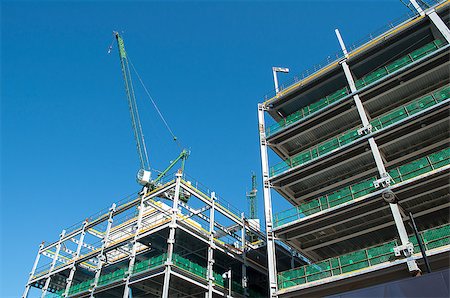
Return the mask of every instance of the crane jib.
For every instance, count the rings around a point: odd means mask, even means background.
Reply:
[[[116,36],[121,64],[122,72],[124,80],[126,95],[129,107],[133,131],[136,143],[140,164],[140,168],[146,170],[150,169],[147,153],[145,145],[145,141],[142,129],[137,105],[132,82],[131,77],[130,69],[129,68],[123,38],[116,32]]]

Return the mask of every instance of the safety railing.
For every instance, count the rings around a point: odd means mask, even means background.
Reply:
[[[207,278],[207,269],[204,267],[196,263],[177,254],[173,254],[172,260],[173,265],[199,277],[206,280]],[[134,265],[131,276],[140,275],[148,271],[164,265],[167,259],[167,253],[162,254],[143,261],[138,262]],[[101,275],[99,278],[97,287],[102,287],[124,279],[126,276],[128,268],[124,267],[116,270],[107,274]],[[95,279],[91,279],[72,285],[69,291],[69,296],[73,296],[91,290]],[[226,287],[224,280],[221,274],[213,272],[214,280],[215,284],[222,287]],[[232,290],[239,293],[243,293],[243,287],[239,284],[233,281],[232,284]],[[54,294],[58,297],[61,297],[65,289],[62,289]]]
[[[407,55],[402,57],[387,65],[372,72],[357,80],[355,83],[357,89],[360,89],[377,81],[391,73],[395,72],[420,59],[425,57],[434,52],[444,45],[444,41],[438,39],[412,52]]]
[[[278,284],[280,289],[283,289],[335,276],[345,275],[344,274],[371,267],[379,264],[391,262],[396,259],[394,252],[394,247],[400,245],[396,239],[388,242],[361,250],[349,253],[333,258],[328,259],[320,262],[304,266],[294,269],[282,272],[278,274]],[[450,244],[450,225],[447,224],[442,226],[430,229],[419,233],[422,240],[425,245],[425,250],[430,250]],[[409,241],[414,244],[414,253],[420,252],[415,235],[410,235]]]
[[[363,38],[355,42],[350,42],[348,46],[349,55],[350,54],[370,43],[376,40],[380,40],[384,36],[391,34],[396,28],[409,23],[413,20],[418,17],[418,13],[411,6],[411,11],[396,19],[388,22],[386,25],[372,32]],[[311,68],[306,70],[299,75],[285,82],[281,82],[279,89],[282,91],[286,89],[291,89],[301,85],[303,80],[315,74],[336,62],[344,55],[339,52],[329,56],[323,62],[316,65]],[[445,2],[445,0],[425,0],[418,3],[425,10]],[[276,98],[277,94],[274,89],[272,90],[264,96],[265,101],[270,101]]]
[[[301,73],[289,78],[284,81],[280,81],[279,88],[279,92],[290,88],[297,84],[301,84],[303,80],[315,74],[334,63],[336,63],[344,57],[342,51],[338,51],[329,55],[324,59],[321,62],[317,63],[309,68],[302,71]],[[267,100],[274,97],[277,95],[276,90],[270,90],[272,91],[267,92],[263,99]]]
[[[350,41],[348,44],[348,49],[350,53],[356,50],[364,45],[369,43],[394,29],[398,26],[407,23],[418,16],[417,12],[410,11],[404,14],[397,18],[390,21],[381,27],[368,34],[364,37],[354,42]]]
[[[444,45],[443,41],[438,39],[398,59],[391,63],[368,74],[355,82],[356,88],[360,89],[373,83],[392,73],[400,70],[412,63],[431,54]],[[351,93],[347,86],[303,108],[289,115],[266,129],[266,133],[267,137],[271,136],[287,127],[304,119],[308,118],[312,115],[321,111],[330,105],[342,99]]]
[[[275,214],[273,219],[274,227],[278,227],[319,212],[342,204],[364,196],[376,191],[373,181],[378,177],[372,177],[340,189],[334,192],[312,200],[308,202],[284,211]],[[403,182],[444,166],[450,164],[450,148],[446,148],[422,158],[417,159],[404,165],[390,169],[388,172],[392,179],[394,184]]]
[[[194,189],[205,195],[206,198],[210,199],[212,195],[213,190],[203,184],[193,177],[187,174],[183,174],[183,180],[184,180]],[[234,217],[239,218],[241,218],[242,211],[226,200],[221,197],[216,193],[215,192],[216,203],[218,204],[231,213]]]
[[[356,127],[358,128],[353,128],[336,137],[332,138],[310,148],[271,167],[269,173],[271,177],[284,172],[289,169],[306,163],[330,152],[353,142],[363,136],[358,134],[358,130],[361,126]],[[450,86],[446,86],[427,95],[409,102],[408,103],[374,119],[370,122],[373,131],[380,130],[388,126],[396,123],[402,120],[450,98]]]

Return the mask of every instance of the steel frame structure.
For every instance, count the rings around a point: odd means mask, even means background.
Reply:
[[[264,252],[259,251],[265,247],[264,234],[246,218],[244,214],[230,209],[224,200],[217,197],[214,192],[202,191],[198,189],[198,183],[194,183],[180,173],[176,173],[176,179],[170,181],[145,194],[112,205],[108,211],[94,216],[75,227],[62,232],[58,241],[40,246],[22,297],[27,298],[31,287],[42,288],[41,297],[54,295],[64,297],[101,297],[122,292],[121,297],[134,297],[139,297],[139,293],[157,297],[171,297],[177,290],[173,283],[182,285],[191,292],[178,290],[177,294],[181,297],[228,297],[225,283],[223,287],[216,283],[217,270],[225,270],[228,265],[233,266],[235,283],[240,284],[243,290],[239,293],[233,288],[233,297],[244,297],[249,295],[249,287],[253,287],[265,280],[267,271],[264,262]],[[208,274],[203,278],[181,268],[173,260],[175,251],[204,262]],[[156,250],[165,252],[165,260],[160,268],[150,270],[148,274],[136,274],[133,270],[138,259],[146,259],[148,254]],[[126,270],[122,278],[109,284],[101,284],[101,277],[112,267]],[[75,281],[80,282],[87,279],[86,274],[93,277],[88,290],[75,294],[70,291]],[[43,257],[50,257],[51,264],[38,272],[38,264],[42,263]],[[89,243],[86,236],[101,238],[99,244]],[[250,242],[248,234],[257,235],[259,239],[255,242]],[[69,242],[77,246],[76,251],[69,250]],[[188,202],[181,201],[180,196],[190,197]],[[132,214],[123,221],[120,215]],[[225,243],[226,239],[234,239],[233,244]],[[189,205],[194,201],[198,204],[195,208]],[[248,278],[248,270],[252,270],[252,277]],[[183,243],[194,243],[191,248]],[[151,286],[147,286],[151,280],[156,280]],[[171,208],[164,202],[172,202]],[[154,240],[161,239],[162,234],[167,240]],[[199,222],[205,222],[205,229]],[[116,217],[120,221],[115,225]]]
[[[380,150],[390,146],[395,140],[388,143],[383,139],[380,147],[376,140],[382,139],[372,129],[370,115],[367,110],[368,101],[365,97],[376,89],[386,85],[384,93],[377,97],[388,95],[390,87],[386,80],[399,80],[406,75],[398,72],[382,81],[374,83],[362,89],[355,88],[355,72],[359,76],[362,71],[358,59],[386,40],[394,39],[396,35],[403,34],[421,22],[429,22],[431,30],[440,34],[445,42],[449,43],[450,30],[437,11],[448,11],[449,1],[445,1],[425,10],[414,0],[410,0],[417,12],[417,16],[393,28],[349,53],[337,28],[336,33],[343,54],[341,58],[284,90],[276,89],[274,97],[258,105],[259,129],[266,231],[268,251],[268,266],[271,297],[281,296],[318,295],[314,290],[307,289],[318,285],[314,283],[294,287],[292,291],[280,290],[277,281],[277,268],[275,251],[268,248],[275,245],[276,238],[283,241],[313,261],[318,261],[324,258],[326,251],[317,253],[316,249],[328,245],[333,245],[350,238],[395,226],[402,245],[395,249],[404,256],[404,260],[391,266],[406,263],[410,272],[420,272],[417,262],[420,258],[412,254],[413,245],[409,241],[404,221],[407,217],[395,201],[374,207],[373,212],[389,208],[391,220],[386,212],[382,213],[388,221],[383,224],[361,226],[364,230],[359,233],[351,232],[347,235],[338,236],[330,242],[326,242],[310,247],[303,245],[309,242],[313,243],[312,237],[320,238],[320,233],[326,232],[326,225],[343,230],[345,222],[350,222],[353,215],[362,219],[365,213],[354,211],[363,206],[375,206],[368,199],[379,197],[387,190],[401,197],[400,200],[414,202],[415,197],[409,194],[411,188],[437,187],[433,190],[442,190],[448,187],[448,166],[435,172],[399,185],[392,186],[390,177],[386,168],[394,163],[386,158]],[[358,133],[364,137],[354,144],[354,148],[361,147],[369,151],[378,174],[378,179],[373,183],[379,188],[376,192],[350,204],[343,204],[341,210],[337,209],[322,211],[312,216],[304,216],[278,227],[274,227],[274,222],[271,189],[273,188],[295,206],[314,196],[318,196],[328,189],[335,189],[355,178],[368,176],[368,170],[353,173],[354,178],[345,178],[329,186],[323,182],[324,186],[312,191],[294,192],[294,187],[299,180],[319,176],[333,166],[357,159],[357,154],[367,154],[360,150],[353,155],[347,154],[339,159],[339,150],[334,157],[330,154],[311,162],[288,169],[284,173],[270,175],[268,155],[268,147],[284,160],[298,153],[294,148],[299,145],[302,131],[305,139],[310,138],[321,124],[321,120],[338,123],[341,115],[352,108],[352,121],[359,125]],[[334,77],[340,77],[350,91],[340,102],[333,104],[324,112],[317,112],[302,124],[292,124],[274,134],[268,135],[264,115],[267,111],[277,122],[287,115],[287,110],[292,111],[294,106],[302,108],[302,103],[295,105],[295,98],[301,98],[302,92],[307,93],[310,85],[325,87]],[[410,132],[404,129],[406,136],[399,136],[398,141],[412,134],[421,132],[426,128],[414,126],[410,123],[438,123],[449,120],[444,111],[448,108],[448,99],[438,107],[423,112],[422,117],[440,115],[430,120],[417,116],[403,122],[402,125],[411,125]],[[425,217],[433,212],[445,212],[450,206],[441,200],[441,204],[429,209],[417,210],[417,214]],[[439,147],[445,146],[446,140],[440,140],[434,144],[398,159],[397,162]],[[424,58],[418,65],[429,60],[444,61],[449,49],[448,44],[440,52],[440,57]],[[417,70],[415,76],[432,76]],[[426,72],[433,73],[433,67],[438,68],[437,62]],[[348,146],[341,151],[358,151]],[[442,77],[448,81],[448,69]],[[433,181],[440,181],[441,184],[432,185]],[[319,181],[319,178],[311,178],[311,181]],[[392,127],[390,133],[399,129]],[[336,245],[337,250],[344,249]],[[343,126],[348,124],[341,120]],[[448,253],[445,249],[440,253]]]

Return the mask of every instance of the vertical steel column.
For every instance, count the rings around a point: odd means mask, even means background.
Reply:
[[[425,15],[425,13],[418,3],[417,2],[416,0],[410,0],[410,1],[413,6],[421,16]]]
[[[176,181],[174,199],[173,197],[172,217],[170,225],[169,237],[167,241],[168,245],[166,266],[164,280],[162,298],[168,298],[169,292],[169,285],[170,281],[171,269],[173,254],[175,239],[175,232],[177,227],[178,207],[178,203],[180,191],[180,187],[182,174],[183,173],[179,172],[176,175]]]
[[[80,254],[83,243],[84,243],[84,239],[86,232],[85,230],[88,223],[87,219],[83,223],[82,229],[80,234],[80,238],[78,243],[76,252],[73,258],[73,261],[71,270],[69,274],[69,276],[66,280],[67,283],[63,295],[63,297],[67,297],[69,292],[69,290],[72,284],[74,275],[76,271],[76,261],[78,258]]]
[[[246,229],[246,225],[245,222],[246,222],[244,213],[241,214],[242,222],[241,240],[242,244],[242,256],[243,260],[242,267],[242,286],[244,290],[244,296],[248,298],[248,287],[247,283],[248,279],[247,274],[247,256],[246,258],[247,252]]]
[[[272,229],[273,225],[271,195],[271,188],[269,178],[269,171],[267,143],[265,129],[264,113],[266,109],[263,104],[258,104],[258,113],[261,157],[263,185],[264,206],[266,230],[266,240],[268,260],[269,289],[270,297],[275,297],[277,290],[277,279],[275,247],[275,237]]]
[[[380,176],[379,180],[374,181],[374,186],[376,187],[380,186],[385,188],[390,186],[390,182],[391,178],[386,170],[378,147],[373,137],[369,137],[368,142]],[[397,204],[389,203],[390,208],[403,246],[406,247],[410,245],[406,229]],[[347,63],[348,55],[345,45],[338,29],[335,30],[335,31],[342,50],[344,54],[344,58],[341,62],[342,67],[349,86],[352,93],[357,91],[352,74]],[[353,95],[353,96],[363,127],[360,132],[366,134],[371,133],[372,128],[358,94]],[[415,271],[419,270],[415,261],[413,260],[408,260],[408,267],[410,271]],[[405,253],[406,258],[410,256],[408,253]]]
[[[215,230],[214,232],[215,210],[215,203],[216,199],[215,192],[212,192],[211,195],[212,202],[210,210],[209,223],[209,233],[208,256],[207,272],[208,276],[208,292],[206,296],[206,297],[213,298],[214,279],[214,275],[213,266],[215,261],[214,260],[214,251],[215,247],[214,238]]]
[[[446,39],[447,43],[450,43],[450,31],[449,29],[442,20],[436,12],[434,8],[426,12],[419,5],[416,0],[410,0],[410,1],[413,6],[421,16],[428,15],[428,16],[431,21],[444,37]]]
[[[109,236],[111,228],[113,221],[113,217],[116,209],[116,205],[114,202],[109,210],[109,214],[108,221],[104,237],[102,240],[102,246],[100,251],[97,257],[98,258],[98,262],[95,275],[94,282],[90,290],[91,291],[90,298],[94,298],[94,292],[98,284],[99,276],[100,278],[102,268],[104,263],[105,263],[106,256],[104,255],[104,251],[107,246],[109,242]]]
[[[37,254],[32,268],[30,274],[29,272],[29,277],[24,291],[22,295],[22,298],[27,298],[28,296],[29,290],[31,286],[30,283],[33,278],[34,275],[38,264],[40,259],[41,251],[44,246],[44,242],[43,242],[39,245],[39,249]]]
[[[49,268],[48,276],[45,283],[44,287],[42,289],[42,293],[41,298],[44,298],[47,293],[48,288],[50,284],[51,280],[52,271],[54,270],[57,260],[58,259],[61,246],[61,243],[66,231],[64,230],[61,231],[60,237],[57,244],[55,254],[54,254],[50,269]]]
[[[140,204],[138,207],[138,215],[136,224],[133,228],[134,230],[133,232],[134,236],[132,242],[132,250],[130,256],[129,266],[126,275],[125,285],[124,289],[123,298],[128,298],[130,294],[130,290],[129,286],[130,278],[132,274],[135,263],[136,258],[137,242],[138,244],[137,239],[139,235],[139,232],[141,228],[144,209],[144,198],[145,194],[142,194],[141,197]]]

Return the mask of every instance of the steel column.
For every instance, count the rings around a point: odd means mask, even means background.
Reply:
[[[264,113],[266,109],[263,104],[258,104],[258,114],[259,126],[260,144],[261,160],[262,170],[263,190],[264,206],[266,230],[266,237],[268,261],[269,289],[270,297],[275,297],[277,290],[277,278],[275,248],[275,239],[272,227],[273,225],[271,195],[271,186],[269,180],[269,169],[267,143],[265,129]]]
[[[347,63],[348,54],[345,45],[338,29],[336,29],[335,32],[345,57],[341,62],[342,67],[349,86],[352,93],[356,93],[353,97],[361,121],[363,125],[363,129],[358,132],[366,134],[371,133],[372,128],[369,121],[361,101],[357,93],[357,91],[352,74]],[[380,186],[386,188],[390,186],[391,178],[387,172],[385,167],[378,147],[373,137],[369,137],[368,141],[372,154],[374,158],[380,178],[379,180],[374,181],[374,186],[376,187]],[[405,226],[397,204],[388,203],[389,204],[403,247],[407,247],[411,245],[409,241]],[[414,271],[418,270],[416,262],[412,259],[408,261],[408,267],[410,271]],[[410,256],[410,253],[405,253],[406,258]]]
[[[133,227],[134,231],[134,236],[132,242],[132,250],[130,255],[130,259],[127,273],[126,274],[125,286],[124,289],[123,298],[127,298],[129,297],[131,293],[131,289],[129,288],[130,278],[132,274],[136,259],[137,241],[140,229],[141,229],[143,214],[145,208],[144,203],[144,198],[145,194],[141,195],[140,205],[136,208],[138,208],[138,215],[136,225]]]
[[[440,32],[446,40],[448,44],[449,42],[450,44],[450,30],[442,20],[435,10],[434,9],[429,12],[426,13],[431,21]]]
[[[29,274],[29,277],[24,291],[22,295],[22,298],[27,298],[28,296],[29,291],[30,287],[31,287],[30,282],[33,278],[34,275],[38,264],[40,259],[41,251],[44,246],[44,242],[43,242],[39,245],[39,249],[37,254],[32,268]]]
[[[413,6],[421,16],[425,15],[425,13],[418,3],[417,2],[416,0],[410,0],[410,1]]]
[[[59,254],[61,246],[62,239],[65,235],[66,230],[62,230],[56,249],[55,254],[54,254],[50,269],[49,268],[48,276],[45,283],[44,287],[42,289],[42,293],[41,298],[44,298],[47,293],[48,288],[50,284],[51,280],[52,271],[54,270]]]
[[[167,241],[168,245],[166,266],[164,280],[162,298],[169,298],[169,287],[171,271],[172,260],[175,240],[175,233],[177,225],[178,209],[178,203],[180,191],[180,188],[182,173],[178,172],[176,175],[175,193],[173,198],[172,217],[170,226],[169,237]]]
[[[247,250],[246,235],[245,214],[243,213],[241,214],[242,222],[241,238],[242,248],[242,256],[243,260],[242,267],[242,279],[241,283],[244,290],[244,296],[248,298],[248,288],[247,281],[248,283],[247,270],[247,259],[246,254]]]
[[[103,266],[105,262],[105,258],[104,251],[107,246],[109,242],[109,236],[113,220],[114,213],[116,209],[116,204],[112,204],[112,206],[109,210],[109,214],[108,221],[104,237],[102,240],[102,246],[97,258],[98,258],[98,262],[95,275],[94,282],[92,285],[90,297],[94,298],[94,292],[98,284],[98,282],[101,272]]]
[[[69,276],[66,280],[67,284],[65,290],[63,294],[63,297],[67,297],[69,292],[69,290],[72,284],[74,275],[76,271],[76,260],[77,260],[79,256],[84,242],[84,238],[86,233],[85,229],[88,223],[87,219],[86,221],[83,222],[83,224],[82,229],[80,235],[80,239],[79,239],[76,252],[73,258],[73,262],[71,270],[69,274]]]
[[[207,270],[208,282],[208,292],[206,296],[210,298],[214,297],[213,296],[214,282],[214,275],[213,266],[215,261],[214,260],[214,250],[215,246],[214,239],[215,232],[214,228],[215,214],[215,202],[216,198],[214,192],[211,193],[212,204],[210,209],[209,224],[209,233],[208,256]]]

